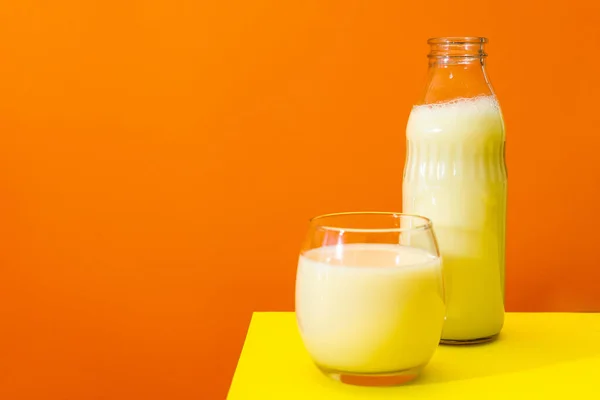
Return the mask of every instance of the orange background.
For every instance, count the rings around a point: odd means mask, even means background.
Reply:
[[[296,256],[309,217],[320,213],[349,210],[398,210],[401,206],[401,179],[405,153],[404,130],[407,116],[424,83],[428,37],[443,35],[484,35],[490,38],[489,72],[504,110],[508,132],[509,199],[507,273],[507,309],[514,311],[600,311],[600,265],[597,254],[600,123],[597,98],[600,91],[600,6],[595,1],[543,2],[542,8],[529,2],[477,1],[283,1],[271,0],[3,1],[0,16],[0,399],[224,399],[252,310],[292,310]]]

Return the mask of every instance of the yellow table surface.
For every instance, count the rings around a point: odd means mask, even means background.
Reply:
[[[324,376],[313,364],[301,341],[293,313],[260,312],[254,313],[227,400],[268,399],[294,400],[341,399],[446,399],[450,398],[473,399],[538,399],[554,398],[577,399],[600,399],[600,314],[552,313],[507,313],[504,329],[496,342],[486,345],[464,346],[440,346],[420,378],[404,386],[376,388],[346,385]]]

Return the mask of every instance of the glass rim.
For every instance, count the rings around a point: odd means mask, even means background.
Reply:
[[[427,43],[431,45],[440,44],[485,44],[489,42],[486,37],[472,36],[451,36],[447,37],[435,37],[427,39]]]
[[[343,212],[329,213],[316,216],[309,219],[309,223],[313,224],[319,220],[333,217],[354,216],[360,215],[367,216],[372,216],[376,215],[383,216],[389,216],[398,218],[407,217],[422,221],[423,223],[414,227],[373,228],[364,228],[344,227],[327,224],[327,225],[318,224],[317,227],[321,229],[342,232],[369,233],[409,232],[413,232],[432,229],[433,225],[432,221],[427,217],[417,214],[397,212],[371,211],[357,211],[353,212]]]

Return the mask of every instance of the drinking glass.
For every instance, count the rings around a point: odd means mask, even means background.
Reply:
[[[434,354],[440,340],[445,312],[444,292],[441,261],[431,220],[422,216],[388,212],[353,212],[322,215],[311,219],[306,237],[301,250],[297,271],[295,297],[297,322],[304,345],[317,367],[328,376],[345,383],[370,386],[398,385],[415,379]]]

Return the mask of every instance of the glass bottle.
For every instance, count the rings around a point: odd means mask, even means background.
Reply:
[[[424,215],[433,221],[443,262],[447,311],[441,343],[463,344],[491,341],[500,333],[504,319],[505,242],[507,179],[505,160],[505,134],[502,114],[485,70],[486,53],[483,49],[488,39],[477,37],[448,37],[430,39],[428,79],[423,96],[412,109],[407,126],[407,156],[404,170],[403,191],[403,212]]]

